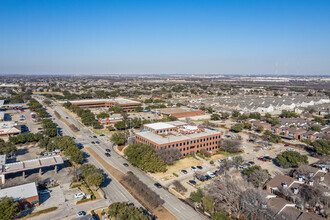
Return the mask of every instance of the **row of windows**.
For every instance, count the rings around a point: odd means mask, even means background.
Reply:
[[[220,141],[212,141],[214,142],[209,142],[201,144],[196,145],[197,148],[208,146],[216,144],[220,144]],[[175,147],[174,143],[173,145],[171,145],[160,147],[161,149],[165,148],[163,149],[172,148],[170,147],[174,148]],[[181,142],[179,146],[178,145],[177,143],[176,146],[176,147],[183,146],[181,144]],[[184,150],[186,149],[184,148],[183,148]],[[189,148],[188,146],[187,149]],[[194,145],[193,147],[195,147]]]
[[[207,151],[215,150],[221,148],[217,146],[213,146],[215,147],[206,148]],[[189,155],[191,153],[183,153],[183,156]],[[199,152],[198,149],[197,152]],[[180,150],[181,152],[181,149]]]

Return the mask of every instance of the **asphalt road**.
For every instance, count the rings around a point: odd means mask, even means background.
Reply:
[[[71,124],[74,124],[79,130],[80,135],[76,136],[66,124],[61,121],[56,119],[56,121],[63,130],[63,134],[70,135],[68,136],[76,137],[76,142],[93,147],[93,149],[111,165],[119,170],[123,172],[131,171],[142,181],[146,184],[159,195],[165,202],[163,206],[179,219],[185,220],[206,219],[198,213],[191,207],[180,200],[165,189],[159,189],[154,186],[155,181],[153,180],[146,174],[135,167],[131,166],[127,167],[123,166],[123,163],[127,163],[126,159],[118,154],[113,150],[110,153],[112,157],[106,157],[104,153],[106,148],[110,148],[110,143],[106,144],[100,137],[92,138],[88,137],[94,135],[85,127],[80,124],[80,123],[64,110],[60,107],[56,106],[52,106],[61,116]],[[108,198],[114,197],[126,201],[131,201],[136,205],[140,204],[112,177],[112,183],[107,186],[103,188]],[[101,167],[96,160],[89,156],[88,160],[92,163],[98,167]],[[101,144],[91,144],[92,141],[99,141]],[[53,115],[53,110],[48,107],[48,111]]]

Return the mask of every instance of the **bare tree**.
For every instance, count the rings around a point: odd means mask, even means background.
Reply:
[[[243,192],[240,200],[240,204],[242,213],[246,218],[251,219],[272,219],[272,217],[276,213],[273,213],[270,209],[268,204],[268,200],[266,198],[266,192],[258,189],[249,189],[244,192]]]
[[[181,159],[182,155],[179,149],[177,148],[170,148],[166,149],[162,149],[156,150],[157,155],[161,157],[163,161],[167,164],[172,164],[176,161],[180,159]]]
[[[173,183],[173,184],[175,188],[178,192],[187,192],[187,189],[177,180],[176,179]]]
[[[240,152],[242,151],[241,144],[241,142],[237,140],[224,140],[221,145],[222,150],[233,153]]]
[[[200,152],[202,154],[206,157],[211,157],[211,153],[209,152],[205,149],[201,149]]]
[[[261,170],[256,170],[251,173],[248,177],[247,180],[251,183],[257,188],[263,187],[265,183],[269,180],[270,176],[267,170],[259,169]]]
[[[205,186],[204,191],[211,197],[214,202],[215,207],[216,211],[223,212],[230,214],[234,217],[239,217],[241,214],[240,200],[242,193],[251,188],[251,185],[241,177],[233,178],[229,176],[225,176],[224,178],[215,180],[209,184]]]
[[[298,176],[303,176],[307,178],[309,177],[310,169],[309,165],[303,164],[301,165],[295,170],[295,174]]]

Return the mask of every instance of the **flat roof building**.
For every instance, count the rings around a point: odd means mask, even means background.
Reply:
[[[14,122],[8,122],[4,123],[5,122],[1,123],[0,124],[0,137],[6,137],[16,135],[21,133],[21,126]]]
[[[144,125],[143,130],[137,133],[135,138],[137,142],[143,143],[154,147],[157,149],[161,149],[178,148],[184,156],[194,152],[194,153],[198,152],[202,149],[209,151],[215,151],[220,148],[221,133],[220,131],[196,126],[183,122],[179,121],[175,121],[171,122],[161,122],[149,124]]]
[[[72,104],[78,106],[82,108],[99,107],[104,107],[108,108],[113,107],[117,107],[121,108],[125,111],[131,112],[129,111],[134,111],[136,107],[140,107],[142,105],[140,102],[122,98],[114,98],[112,99],[95,99],[77,100],[69,101]],[[59,103],[66,103],[67,101],[62,101]]]
[[[24,209],[30,208],[35,205],[39,205],[39,198],[37,189],[36,185],[34,182],[30,183],[29,183],[16,186],[3,189],[0,190],[0,198],[5,197],[11,197],[16,201],[19,203],[21,211],[22,210],[26,210]]]
[[[178,118],[192,117],[197,116],[204,115],[205,113],[205,112],[201,110],[197,110],[189,108],[179,107],[181,108],[174,107],[173,108],[169,108],[157,109],[158,110],[154,111],[160,115],[167,116],[172,116]]]

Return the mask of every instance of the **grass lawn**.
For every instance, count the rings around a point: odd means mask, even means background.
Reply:
[[[80,187],[80,188],[84,194],[85,193],[87,195],[91,194],[90,193],[88,189],[87,189],[85,185],[82,184]]]
[[[183,169],[188,169],[192,166],[195,166],[203,164],[203,162],[199,160],[192,157],[187,157],[182,159],[181,159],[175,162],[175,164],[167,166],[167,171],[164,173],[158,173],[152,174],[157,178],[161,178],[164,176],[169,175],[173,175],[173,173],[181,173],[179,172]]]
[[[30,214],[29,214],[22,219],[24,219],[28,218],[42,214],[56,210],[57,210],[58,207],[52,207],[50,208],[49,208],[35,212],[34,212]]]
[[[225,158],[238,155],[241,153],[232,153],[224,151],[220,151],[220,152],[210,157],[208,160],[209,161],[213,160],[214,161]]]
[[[106,129],[92,129],[92,132],[97,135],[101,135],[102,134],[106,135],[110,135],[114,133],[116,131],[110,131]]]

